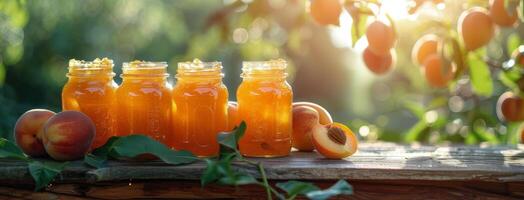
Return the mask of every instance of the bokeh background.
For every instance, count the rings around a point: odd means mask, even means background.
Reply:
[[[45,108],[60,112],[60,90],[67,80],[66,75],[68,59],[92,60],[98,57],[108,57],[115,60],[115,72],[120,73],[121,62],[136,60],[168,61],[170,74],[175,74],[177,62],[188,61],[197,58],[206,61],[222,61],[226,76],[224,80],[231,94],[230,100],[235,100],[236,87],[241,83],[240,70],[242,60],[261,60],[284,58],[289,62],[289,81],[294,89],[295,101],[311,101],[322,105],[331,112],[335,120],[349,125],[362,140],[371,141],[381,140],[405,143],[418,142],[432,144],[462,143],[469,144],[517,144],[520,123],[509,124],[501,122],[496,116],[495,105],[498,96],[506,90],[496,77],[496,68],[493,68],[494,93],[486,98],[473,94],[468,77],[459,80],[446,89],[435,90],[428,87],[419,69],[411,60],[411,49],[417,38],[426,33],[437,31],[431,19],[443,21],[440,25],[455,29],[458,16],[472,1],[462,0],[449,0],[439,5],[424,5],[416,15],[408,15],[408,0],[383,0],[384,10],[393,17],[396,23],[398,38],[395,69],[383,77],[374,75],[362,64],[361,54],[364,40],[352,47],[351,28],[351,17],[344,10],[340,26],[320,26],[313,21],[308,13],[309,0],[146,0],[44,0],[0,0],[0,136],[11,138],[12,128],[19,115],[31,108]],[[524,37],[524,27],[520,23],[518,27],[497,30],[497,35],[486,48],[488,59],[494,65],[499,65],[508,59],[510,49],[521,44]]]

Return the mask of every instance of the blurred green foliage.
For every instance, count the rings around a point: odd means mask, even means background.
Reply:
[[[335,120],[349,125],[362,139],[370,141],[381,140],[410,143],[416,141],[433,144],[452,143],[477,144],[483,142],[495,144],[516,143],[517,134],[520,124],[503,124],[496,118],[495,103],[498,96],[507,89],[500,83],[497,71],[473,57],[470,62],[476,62],[479,77],[463,77],[447,90],[435,90],[428,87],[416,66],[411,61],[411,47],[422,34],[434,32],[436,24],[416,20],[404,19],[396,21],[399,39],[396,49],[397,61],[395,70],[386,76],[379,77],[371,74],[362,63],[358,48],[351,48],[354,41],[342,45],[332,37],[334,28],[316,25],[306,11],[308,0],[258,0],[246,1],[224,0],[145,0],[91,0],[87,1],[75,0],[1,0],[0,5],[0,119],[0,136],[10,138],[15,121],[20,114],[31,108],[46,108],[56,111],[60,110],[60,90],[66,80],[67,61],[72,58],[90,60],[100,56],[115,59],[117,74],[121,72],[120,63],[136,59],[159,61],[168,61],[170,74],[175,74],[177,62],[198,58],[202,60],[218,60],[223,62],[225,74],[224,82],[229,88],[231,100],[235,100],[236,88],[240,82],[240,69],[242,60],[262,60],[282,57],[289,61],[289,79],[294,89],[295,101],[312,101],[325,106],[332,114]],[[499,30],[497,35],[484,51],[490,61],[499,64],[507,60],[511,50],[522,44],[524,31],[521,23],[518,27]],[[463,9],[461,1],[446,1],[445,15],[438,15],[445,23],[438,24],[453,29],[459,14]],[[485,92],[485,97],[474,94],[470,81],[479,82],[480,90]],[[365,27],[367,18],[359,21],[359,27]],[[493,79],[493,84],[482,84],[488,79]],[[355,38],[350,30],[346,36]]]

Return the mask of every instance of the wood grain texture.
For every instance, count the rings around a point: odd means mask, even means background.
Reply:
[[[6,197],[18,199],[99,199],[152,199],[156,198],[169,199],[175,198],[186,199],[205,199],[209,198],[224,199],[266,199],[263,187],[252,185],[235,187],[212,185],[201,188],[198,181],[176,181],[150,180],[148,181],[116,182],[107,182],[92,184],[61,184],[50,186],[43,192],[33,193],[27,190],[14,187],[0,187],[0,197]],[[521,194],[515,194],[513,190],[508,190],[508,184],[496,182],[469,181],[465,182],[457,181],[407,181],[403,180],[389,181],[350,181],[356,192],[351,196],[340,196],[332,199],[458,199],[505,199],[514,200],[524,198]],[[336,181],[314,181],[320,188],[327,188]],[[522,182],[518,187],[524,186]]]
[[[508,147],[463,147],[401,146],[388,143],[378,143],[374,144],[362,144],[355,155],[343,160],[333,160],[325,159],[313,152],[293,152],[288,158],[252,159],[264,163],[270,181],[290,180],[307,180],[317,182],[326,186],[339,179],[345,179],[355,186],[357,193],[353,198],[360,199],[374,199],[383,197],[387,193],[393,194],[391,199],[405,199],[414,194],[431,199],[439,199],[443,197],[454,199],[475,199],[524,198],[524,146]],[[44,193],[31,193],[32,180],[24,163],[15,160],[0,160],[0,198],[22,198],[14,195],[28,191],[27,195],[42,195],[46,197],[63,199],[76,198],[108,198],[113,199],[163,197],[203,198],[208,197],[222,198],[241,197],[249,198],[254,196],[246,192],[264,193],[258,186],[246,186],[241,188],[216,186],[201,188],[198,181],[205,166],[204,162],[181,166],[170,166],[157,161],[148,162],[110,161],[105,168],[95,169],[87,166],[80,161],[73,161]],[[258,172],[252,167],[236,163],[237,169],[245,171],[258,177]]]

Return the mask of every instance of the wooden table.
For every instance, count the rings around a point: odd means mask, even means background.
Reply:
[[[361,199],[494,199],[524,199],[524,146],[512,147],[456,147],[402,146],[388,143],[361,144],[357,154],[344,160],[327,160],[314,153],[294,152],[287,158],[255,159],[263,162],[272,183],[289,179],[313,181],[321,187],[327,187],[340,179],[345,179],[354,186],[355,194],[350,198]],[[80,161],[76,161],[61,174],[57,181],[43,192],[32,193],[33,182],[24,164],[16,161],[0,160],[0,199],[11,198],[53,198],[67,199],[100,198],[117,199],[140,198],[254,198],[265,199],[265,192],[258,186],[248,186],[234,187],[213,185],[202,188],[198,181],[205,166],[203,162],[182,166],[171,166],[156,162],[122,162],[112,161],[107,168],[94,169],[86,166]],[[258,174],[255,169],[239,166],[239,170],[244,170],[255,175]]]

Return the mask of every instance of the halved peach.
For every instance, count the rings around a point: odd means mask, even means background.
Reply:
[[[319,153],[327,158],[334,159],[339,159],[347,157],[353,154],[357,151],[358,142],[356,137],[354,133],[346,126],[342,124],[336,122],[331,124],[323,126],[317,126],[317,130],[313,131],[312,140],[314,145],[316,149]]]

